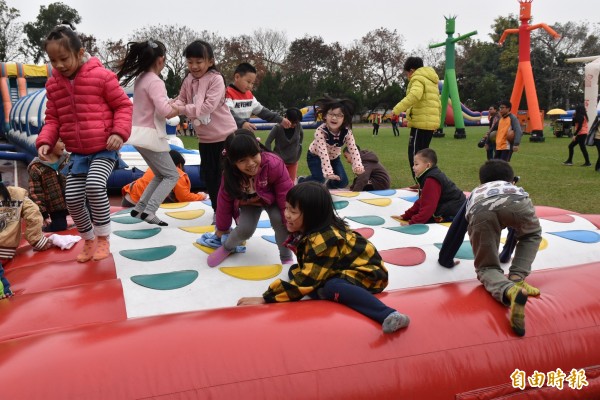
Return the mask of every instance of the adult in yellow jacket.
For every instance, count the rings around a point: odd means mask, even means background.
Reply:
[[[406,112],[406,116],[410,130],[410,134],[408,144],[408,156],[410,169],[414,179],[414,172],[412,169],[414,162],[414,155],[419,151],[429,147],[434,131],[438,128],[441,114],[441,105],[438,85],[439,77],[433,68],[424,66],[422,58],[416,57],[408,57],[403,68],[405,74],[409,80],[406,95],[393,109],[394,115],[399,115],[403,112]]]

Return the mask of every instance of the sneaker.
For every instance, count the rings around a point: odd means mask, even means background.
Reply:
[[[408,326],[410,322],[410,318],[406,315],[402,314],[397,311],[394,311],[386,317],[382,324],[382,329],[384,333],[392,333],[400,329],[404,328]]]
[[[232,252],[225,249],[224,246],[221,246],[208,256],[207,261],[207,265],[212,268],[217,266],[223,262]]]
[[[592,165],[592,164],[588,162],[581,165],[583,167],[587,167]]]
[[[573,166],[573,163],[569,161],[566,161],[562,163],[563,165],[568,166]]]

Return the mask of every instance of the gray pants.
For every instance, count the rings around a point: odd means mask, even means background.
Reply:
[[[500,196],[495,199],[489,199],[473,206],[469,213],[469,220],[468,231],[475,258],[474,263],[478,279],[489,293],[498,301],[508,305],[504,298],[504,292],[514,283],[506,277],[500,265],[499,254],[500,237],[502,229],[509,227],[515,228],[517,243],[514,257],[509,270],[509,275],[517,275],[523,280],[529,275],[541,241],[541,227],[530,199],[516,196]]]
[[[154,174],[155,175],[144,191],[140,199],[133,209],[139,212],[144,212],[149,215],[154,216],[159,207],[175,186],[179,178],[179,174],[175,165],[168,152],[157,152],[138,147],[136,148]]]
[[[253,206],[241,206],[237,226],[230,234],[227,241],[224,245],[225,249],[230,251],[234,249],[244,241],[252,237],[257,227],[263,207]],[[282,220],[280,208],[276,205],[264,206],[264,208],[269,217],[273,229],[275,233],[275,237],[279,250],[280,260],[292,259],[292,254],[291,250],[284,246],[283,243],[289,234]]]

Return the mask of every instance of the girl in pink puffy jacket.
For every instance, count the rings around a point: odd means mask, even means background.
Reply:
[[[110,232],[110,208],[106,188],[108,178],[119,159],[118,151],[129,137],[132,125],[132,103],[120,85],[115,74],[104,68],[100,61],[86,53],[78,36],[70,25],[62,24],[51,31],[45,42],[45,50],[54,69],[46,84],[47,107],[45,123],[36,141],[40,159],[45,160],[59,138],[65,143],[66,150],[72,154],[68,166],[65,198],[68,210],[73,219],[81,237],[85,240],[83,250],[77,257],[77,262],[106,259],[110,254],[109,238]]]

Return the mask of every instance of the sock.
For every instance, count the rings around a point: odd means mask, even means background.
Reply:
[[[513,331],[519,336],[525,336],[525,307],[528,297],[526,290],[516,285],[514,285],[507,290],[506,295],[510,300],[510,321]]]
[[[94,261],[98,261],[106,258],[110,256],[110,250],[109,237],[107,236],[98,236],[97,244],[96,249],[94,253],[92,258]]]
[[[96,246],[96,241],[97,240],[94,239],[90,240],[85,240],[84,243],[83,249],[80,254],[76,258],[78,262],[85,262],[89,261],[92,257]]]
[[[132,209],[130,213],[131,216],[133,217],[137,217],[140,213],[140,212],[134,209]]]
[[[168,226],[168,223],[165,222],[161,220],[155,215],[151,217],[150,215],[144,212],[140,214],[140,218],[145,221],[151,224],[155,224],[161,226]]]
[[[410,322],[410,318],[406,315],[402,314],[397,311],[394,311],[388,315],[385,319],[382,324],[382,328],[384,333],[392,333],[400,329],[408,326]]]

